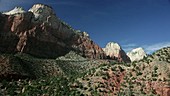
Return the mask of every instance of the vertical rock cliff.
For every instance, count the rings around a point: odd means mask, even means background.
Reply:
[[[12,10],[11,11],[0,14],[0,52],[4,52],[13,53],[18,52],[27,53],[35,56],[47,58],[56,58],[56,57],[64,55],[70,51],[75,51],[85,57],[96,59],[106,58],[105,57],[105,55],[102,49],[90,39],[86,32],[78,32],[60,20],[56,15],[52,8],[49,6],[41,4],[35,4],[29,11],[25,12],[22,8],[18,7],[17,7]]]

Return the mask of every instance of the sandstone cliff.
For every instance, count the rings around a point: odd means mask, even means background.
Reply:
[[[52,8],[46,5],[40,4],[36,4],[27,12],[22,9],[23,8],[17,7],[12,10],[11,11],[0,14],[0,52],[11,53],[19,52],[23,53],[27,53],[35,56],[49,58],[55,58],[59,56],[62,56],[66,54],[70,51],[75,51],[85,57],[96,59],[105,58],[105,55],[102,49],[90,39],[86,32],[77,32],[65,23],[63,22],[57,17]]]
[[[124,51],[120,46],[118,43],[110,42],[106,45],[105,49],[104,47],[103,49],[105,53],[108,58],[115,59],[121,62],[130,62],[130,59],[129,58]]]

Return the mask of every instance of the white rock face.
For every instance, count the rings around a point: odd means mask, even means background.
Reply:
[[[131,60],[132,61],[138,61],[144,58],[145,56],[146,58],[146,53],[143,48],[139,47],[140,48],[136,48],[127,53],[127,54]]]
[[[31,12],[35,15],[36,20],[37,19],[42,20],[46,20],[48,16],[55,15],[55,14],[52,9],[52,8],[46,5],[40,4],[36,4],[34,5],[33,6],[31,9],[27,10]]]
[[[107,47],[103,48],[103,50],[107,56],[113,57],[112,56],[118,57],[120,53],[119,54],[120,50],[122,50],[119,44],[118,43],[110,42],[105,46]]]
[[[63,22],[58,18],[53,10],[50,6],[41,4],[34,4],[36,5],[32,5],[34,6],[28,10],[28,11],[33,13],[34,15],[34,19],[33,17],[32,22],[39,23],[43,23],[41,24],[47,25],[53,28],[54,29],[58,29],[56,30],[63,32],[67,32],[68,34],[68,38],[73,32],[74,31],[70,29],[69,25],[68,25]]]
[[[33,13],[34,15],[34,20],[31,21],[36,22],[43,22],[48,24],[54,28],[56,28],[58,25],[60,21],[56,16],[55,13],[52,8],[46,5],[40,4],[34,4],[36,5],[32,5],[34,6],[28,10],[28,11]]]
[[[16,7],[10,11],[2,13],[2,14],[9,15],[13,15],[21,13],[25,13],[25,12],[22,7]]]

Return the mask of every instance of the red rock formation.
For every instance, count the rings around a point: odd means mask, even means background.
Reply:
[[[85,33],[77,33],[67,25],[62,22],[57,18],[52,10],[52,8],[48,6],[40,4],[38,4],[33,6],[33,8],[31,8],[29,12],[23,13],[17,13],[10,15],[0,14],[0,52],[7,52],[11,53],[16,52],[21,52],[31,54],[35,56],[49,58],[55,58],[59,56],[65,55],[67,53],[72,50],[76,51],[80,54],[85,57],[96,59],[102,58],[106,57],[102,49],[96,44],[87,36],[83,35]]]
[[[87,57],[93,59],[97,58],[101,58],[101,59],[105,58],[105,55],[102,49],[89,38],[88,35],[87,36],[85,32],[82,33],[80,33],[73,36],[73,41],[71,41],[71,45],[74,46],[72,47],[82,54],[82,56]]]

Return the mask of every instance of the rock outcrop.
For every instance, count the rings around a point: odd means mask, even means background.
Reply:
[[[105,46],[107,47],[103,48],[103,50],[108,58],[115,59],[119,61],[120,62],[131,62],[129,57],[128,57],[124,51],[120,46],[118,43],[110,42]]]
[[[144,58],[145,56],[146,58],[146,53],[143,48],[139,47],[140,48],[136,48],[127,53],[127,54],[131,60],[132,61],[138,61]]]
[[[27,12],[23,11],[23,9],[18,7],[14,9],[11,11],[0,14],[0,52],[11,53],[19,52],[23,53],[27,53],[35,56],[47,58],[54,58],[65,55],[66,54],[70,51],[75,51],[79,54],[85,57],[96,59],[105,58],[105,55],[102,49],[90,39],[87,33],[83,32],[77,32],[68,25],[60,20],[55,14],[51,7],[41,4],[36,4]]]

